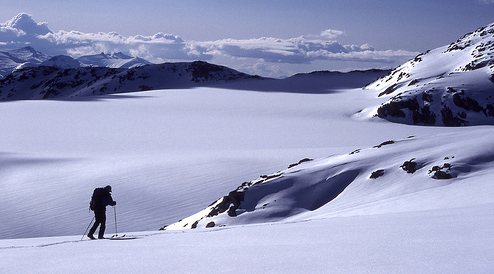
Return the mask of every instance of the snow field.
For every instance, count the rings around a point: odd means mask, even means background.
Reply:
[[[16,239],[0,241],[0,253],[3,259],[0,268],[3,273],[59,273],[63,272],[80,273],[94,272],[131,273],[146,271],[152,273],[170,272],[175,273],[225,273],[234,271],[240,273],[391,273],[489,273],[492,269],[492,247],[494,243],[489,227],[494,223],[494,217],[490,213],[494,208],[491,204],[452,210],[448,209],[428,211],[324,219],[299,222],[241,226],[226,228],[203,229],[172,232],[150,232],[134,233],[139,239],[114,241],[110,240],[82,241],[76,236],[30,239]]]
[[[298,94],[254,92],[208,88],[156,91],[98,97],[93,100],[65,101],[25,101],[2,103],[0,110],[0,168],[2,172],[0,204],[2,273],[44,273],[97,271],[131,273],[145,270],[149,272],[263,272],[400,273],[421,272],[450,273],[487,273],[492,269],[492,237],[489,229],[494,223],[489,213],[492,209],[492,161],[491,128],[487,126],[464,128],[406,126],[362,117],[356,120],[354,114],[374,103],[374,94],[360,90],[348,90],[330,94]],[[302,182],[320,176],[327,178],[349,170],[358,170],[358,175],[344,191],[328,204],[313,211],[303,211],[276,224],[274,216],[266,216],[264,224],[218,227],[207,229],[157,232],[158,228],[194,214],[246,181],[286,169],[288,165],[307,157],[317,159],[290,170]],[[140,239],[124,241],[78,241],[92,216],[87,209],[92,189],[112,184],[117,207],[119,234],[138,235]],[[427,174],[432,165],[442,164],[445,156],[456,156],[450,160],[457,178],[450,181],[436,181]],[[398,167],[413,157],[425,166],[415,174],[409,175]],[[112,207],[108,207],[107,236],[114,234]],[[386,175],[373,181],[368,177],[376,168],[385,169]],[[389,140],[397,142],[378,148],[372,147]],[[259,215],[251,214],[252,218],[259,222]],[[348,154],[359,149],[360,153]]]

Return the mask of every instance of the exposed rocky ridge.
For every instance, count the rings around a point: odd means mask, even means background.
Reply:
[[[376,89],[379,97],[388,98],[383,104],[375,108],[375,115],[391,121],[409,124],[429,125],[460,126],[487,124],[494,124],[494,23],[465,35],[449,45],[423,53],[392,71],[391,73],[366,87],[368,89]]]
[[[211,85],[244,79],[258,79],[259,77],[247,75],[225,67],[198,61],[189,63],[168,63],[143,66],[129,69],[121,68],[93,67],[84,67],[72,69],[61,69],[53,67],[31,67],[19,70],[0,80],[0,100],[44,99],[53,98],[67,98],[81,96],[97,95],[157,89],[178,88],[185,88]]]

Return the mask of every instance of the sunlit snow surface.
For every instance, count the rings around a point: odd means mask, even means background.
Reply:
[[[201,272],[318,272],[348,273],[352,272],[489,272],[492,268],[492,197],[494,189],[491,183],[494,148],[490,137],[494,131],[489,126],[457,128],[408,126],[371,119],[359,111],[380,102],[375,93],[361,90],[349,90],[326,94],[271,93],[221,89],[200,88],[187,90],[169,90],[115,95],[76,101],[21,101],[0,103],[0,186],[0,239],[1,257],[0,270],[14,272],[86,272],[90,271],[137,272],[145,269],[150,271]],[[346,167],[328,171],[328,178],[344,169],[358,170],[356,179],[334,200],[313,211],[303,211],[273,225],[267,217],[258,225],[232,226],[236,221],[224,222],[228,226],[194,230],[157,232],[158,228],[198,212],[246,181],[286,169],[288,165],[306,157],[317,159],[289,171],[301,182],[305,175],[309,179],[338,163]],[[111,184],[117,205],[118,231],[142,238],[126,241],[78,241],[92,217],[88,205],[92,189]],[[427,172],[433,165],[440,165],[451,162],[456,178],[438,181],[431,178]],[[408,174],[399,167],[413,157],[423,167],[413,174]],[[107,237],[114,233],[112,208],[108,208]],[[383,177],[370,180],[370,173],[378,167],[387,171]],[[396,140],[394,144],[373,148],[387,140]],[[54,238],[14,239],[47,236]],[[348,155],[359,148],[359,153]]]

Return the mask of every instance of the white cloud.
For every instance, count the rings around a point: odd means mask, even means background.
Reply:
[[[33,20],[31,15],[20,14],[0,26],[0,48],[18,48],[29,45],[46,54],[52,55],[67,54],[75,57],[103,52],[121,52],[146,59],[152,62],[158,62],[184,60],[206,60],[214,62],[221,60],[224,64],[242,67],[239,59],[250,60],[256,66],[250,66],[250,70],[265,71],[269,69],[275,69],[280,70],[278,66],[274,67],[265,63],[278,64],[310,64],[315,61],[339,61],[391,63],[414,57],[417,53],[405,51],[378,51],[368,44],[358,45],[343,45],[332,39],[345,34],[343,31],[328,29],[317,35],[310,35],[287,39],[268,37],[252,39],[225,39],[214,41],[186,41],[175,35],[160,33],[150,36],[139,35],[126,37],[114,32],[108,33],[87,33],[76,31],[65,31],[53,32],[48,28],[46,23],[37,23]]]
[[[477,0],[481,3],[486,4],[494,4],[494,0]]]
[[[287,39],[265,38],[242,40],[227,39],[207,42],[193,42],[193,45],[200,47],[203,50],[202,55],[220,56],[228,56],[246,58],[261,59],[266,62],[273,63],[307,64],[317,60],[328,60],[374,62],[380,62],[387,63],[392,62],[396,59],[411,58],[418,53],[405,51],[378,51],[368,44],[358,45],[342,45],[336,41],[329,41],[313,39],[309,39],[305,37]]]
[[[20,14],[3,24],[0,24],[0,48],[17,48],[29,45],[42,52],[50,55],[67,54],[77,57],[81,55],[92,54],[102,52],[122,52],[131,53],[135,56],[150,59],[150,61],[169,59],[199,59],[208,60],[209,56],[201,56],[199,52],[195,51],[191,51],[189,45],[179,37],[174,35],[159,33],[152,36],[142,36],[142,35],[126,37],[113,32],[109,33],[87,33],[76,31],[60,31],[55,33],[49,30],[46,23],[36,23],[29,14]]]
[[[344,35],[345,33],[344,31],[328,29],[323,31],[319,35],[328,39],[333,39],[340,36]]]

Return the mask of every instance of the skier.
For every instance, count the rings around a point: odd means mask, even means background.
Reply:
[[[96,188],[93,193],[90,204],[90,209],[94,211],[95,217],[95,222],[87,235],[91,239],[95,239],[93,235],[99,224],[100,226],[99,232],[98,239],[104,239],[104,234],[106,223],[106,206],[110,205],[113,206],[117,204],[112,198],[110,193],[112,190],[110,185],[105,186],[107,187],[101,188]]]

